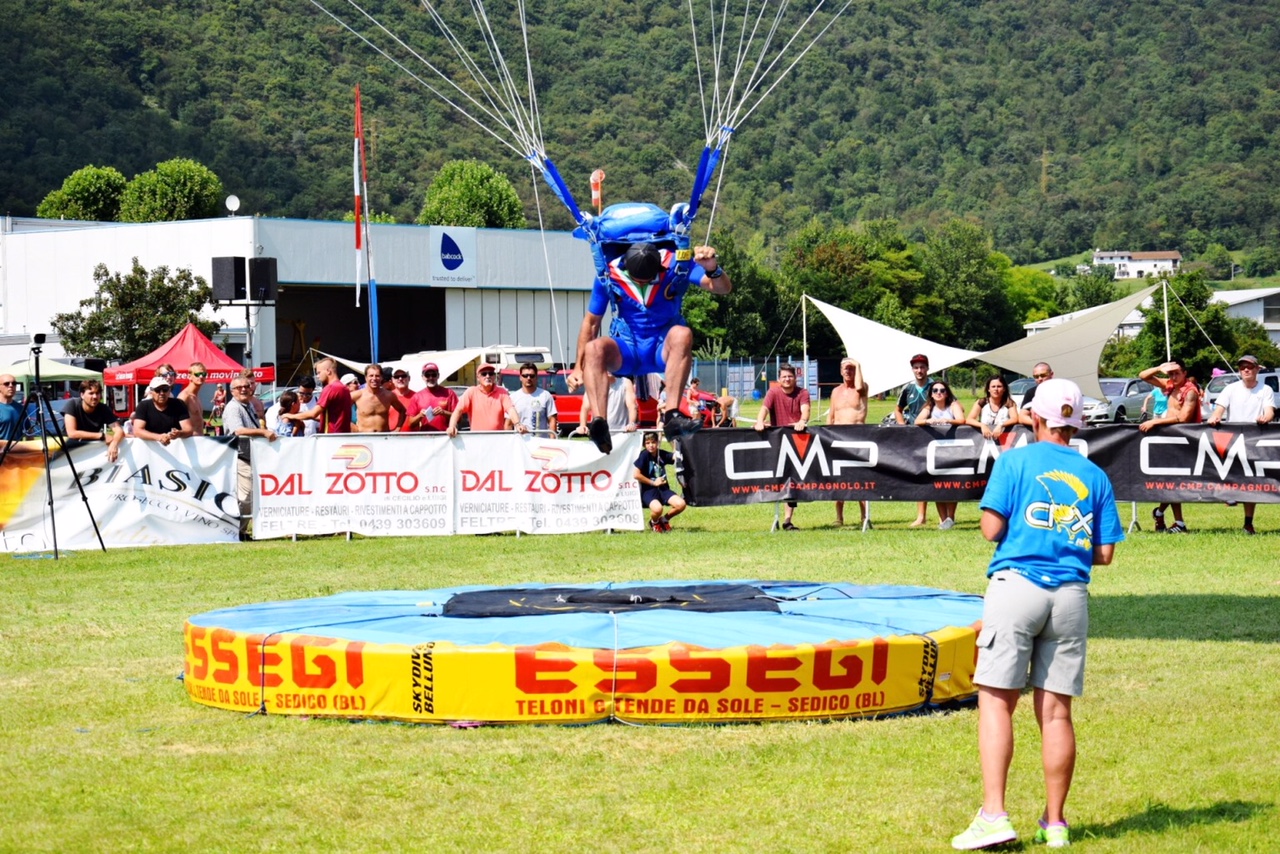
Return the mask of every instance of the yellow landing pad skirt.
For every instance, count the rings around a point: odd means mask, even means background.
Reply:
[[[951,705],[974,699],[975,638],[983,604],[979,596],[919,587],[760,581],[708,582],[692,581],[450,588],[437,590],[346,593],[323,598],[242,606],[193,616],[185,623],[184,685],[195,702],[234,711],[449,724],[575,724],[611,721],[653,724],[829,719],[889,715]]]

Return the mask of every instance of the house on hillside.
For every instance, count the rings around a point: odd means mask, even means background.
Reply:
[[[1262,324],[1271,340],[1280,346],[1280,287],[1215,291],[1210,299],[1214,302],[1226,304],[1228,316],[1243,317],[1255,320]],[[1095,307],[1054,317],[1023,325],[1028,336],[1038,334],[1070,320],[1096,311],[1098,307]],[[1135,309],[1121,321],[1116,331],[1119,336],[1136,337],[1146,320],[1140,310]],[[1153,300],[1149,297],[1142,303],[1142,308],[1150,308]]]
[[[1179,251],[1132,252],[1123,250],[1105,250],[1095,249],[1092,259],[1092,266],[1109,265],[1115,268],[1115,279],[1140,279],[1165,273],[1172,274],[1177,272],[1183,258]]]

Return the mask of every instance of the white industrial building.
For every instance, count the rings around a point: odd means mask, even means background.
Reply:
[[[238,361],[276,362],[286,382],[292,366],[312,347],[361,361],[370,357],[367,293],[356,308],[354,226],[346,223],[241,217],[143,224],[69,222],[5,217],[0,228],[0,365],[26,357],[32,333],[50,333],[54,314],[77,311],[81,301],[95,296],[93,269],[101,263],[114,273],[128,273],[135,257],[148,272],[159,266],[187,270],[211,283],[214,257],[277,258],[278,296],[275,306],[220,308],[212,314],[225,325],[215,339]],[[545,346],[557,361],[571,362],[595,271],[587,244],[565,232],[460,228],[376,224],[370,230],[379,301],[379,358],[387,361],[409,352],[506,344]],[[56,359],[65,355],[51,333],[45,354]]]
[[[1280,287],[1214,291],[1210,301],[1225,304],[1228,315],[1252,319],[1262,324],[1272,341],[1280,346]],[[1023,325],[1028,336],[1038,334],[1068,321],[1096,311],[1099,306],[1049,318]],[[1135,337],[1145,324],[1145,316],[1136,308],[1124,318],[1116,329],[1118,334],[1127,337]],[[1149,296],[1141,305],[1141,309],[1150,309],[1154,302]],[[1171,299],[1170,311],[1182,311]],[[1159,298],[1158,290],[1155,298]]]

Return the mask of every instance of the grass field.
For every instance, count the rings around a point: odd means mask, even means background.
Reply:
[[[183,618],[218,607],[366,589],[419,589],[462,584],[686,578],[786,578],[920,584],[980,593],[990,549],[976,530],[976,507],[961,504],[959,527],[949,532],[907,529],[913,505],[875,504],[873,532],[833,528],[831,504],[811,504],[797,510],[798,534],[769,534],[772,506],[690,510],[671,535],[644,534],[286,542],[73,554],[62,561],[4,558],[0,599],[0,773],[5,792],[0,851],[511,851],[722,852],[943,851],[979,804],[975,712],[850,722],[646,728],[624,726],[483,728],[476,730],[279,717],[248,717],[193,704],[180,684]],[[1239,509],[1187,507],[1193,534],[1178,538],[1138,531],[1119,547],[1116,564],[1095,574],[1087,694],[1075,707],[1081,754],[1068,811],[1077,845],[1093,851],[1276,851],[1280,833],[1276,802],[1280,776],[1280,575],[1276,562],[1280,508],[1262,507],[1259,537],[1238,535]],[[1041,806],[1037,740],[1029,706],[1021,709],[1009,804],[1016,828],[1028,839]]]
[[[0,609],[0,709],[6,801],[0,835],[2,850],[751,851],[942,851],[978,808],[979,788],[974,711],[873,721],[639,729],[622,725],[463,729],[245,716],[190,703],[180,684],[183,619],[212,608],[362,589],[417,589],[472,583],[757,577],[913,584],[980,592],[990,547],[978,535],[975,506],[963,503],[955,531],[907,530],[915,506],[874,503],[875,531],[834,529],[831,504],[804,504],[796,514],[800,534],[768,534],[773,507],[693,508],[674,533],[289,542],[71,554],[62,561],[5,559]],[[1239,535],[1239,508],[1187,507],[1192,534],[1179,539],[1138,531],[1096,575],[1087,692],[1075,707],[1081,754],[1068,812],[1077,846],[1099,851],[1275,851],[1280,837],[1276,800],[1280,770],[1280,577],[1276,562],[1280,508],[1262,507],[1259,537]],[[1016,828],[1029,838],[1040,807],[1037,739],[1030,707],[1021,709],[1009,805]]]

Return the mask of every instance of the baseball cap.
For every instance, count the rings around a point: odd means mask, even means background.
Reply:
[[[662,270],[662,264],[660,252],[656,247],[649,243],[636,243],[629,247],[624,257],[624,267],[629,275],[644,279],[656,279]]]
[[[341,378],[341,383],[345,385],[354,382],[359,383],[359,378],[353,373],[345,373]]]
[[[496,373],[496,368],[492,365],[487,364],[480,366],[477,372],[479,374],[492,373]]]
[[[433,362],[429,362],[424,364],[422,368],[422,372],[425,373],[429,371],[433,371],[440,372],[437,364]]]
[[[917,354],[910,358],[910,364],[923,363],[927,365],[930,362],[927,356],[923,354]]]
[[[152,379],[148,385],[148,391],[154,391],[160,388],[170,389],[172,385],[165,375],[157,375]]]
[[[1048,427],[1069,427],[1080,428],[1084,427],[1082,394],[1077,384],[1070,380],[1061,378],[1051,378],[1043,382],[1037,387],[1034,399],[1031,404],[1031,410],[1042,418]]]
[[[1237,359],[1237,364],[1245,363],[1246,362],[1251,363],[1256,366],[1260,366],[1260,362],[1255,356],[1246,354]]]

